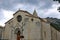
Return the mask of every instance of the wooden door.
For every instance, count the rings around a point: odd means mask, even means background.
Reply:
[[[20,31],[18,31],[17,36],[17,40],[20,40]]]

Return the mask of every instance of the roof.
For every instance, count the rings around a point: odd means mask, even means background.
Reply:
[[[14,15],[19,12],[24,12],[30,14],[28,15],[33,15],[31,14],[27,11],[21,10],[19,10],[17,11],[12,15]],[[5,24],[9,22],[9,21],[13,19],[12,17],[11,19],[6,22],[5,23]]]
[[[19,12],[29,13],[27,14],[31,15],[33,15],[28,12],[29,11],[21,10],[20,9],[13,14],[14,15]]]
[[[6,22],[5,23],[5,24],[12,20],[14,18],[12,18]]]
[[[46,18],[52,27],[53,27],[60,32],[60,19],[54,18]]]
[[[37,17],[31,14],[27,11],[21,10],[19,10],[12,15],[14,15],[19,12],[23,12],[28,14],[30,14],[25,16],[27,16],[37,18],[44,22],[45,22],[43,19],[37,16]],[[12,18],[6,22],[5,23],[5,24],[12,20],[14,18]]]
[[[25,15],[27,16],[37,18],[41,20],[43,22],[47,22],[47,20],[43,18],[41,18],[37,16],[37,17],[33,15]]]
[[[5,27],[1,26],[0,27],[1,28],[3,29]]]

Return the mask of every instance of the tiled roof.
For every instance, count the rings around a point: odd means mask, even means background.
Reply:
[[[53,27],[57,30],[60,31],[60,19],[54,18],[46,18],[52,27]]]

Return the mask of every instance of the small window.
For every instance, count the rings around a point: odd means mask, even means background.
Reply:
[[[31,21],[34,21],[32,18]]]

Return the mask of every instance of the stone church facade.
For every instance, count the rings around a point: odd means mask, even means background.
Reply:
[[[5,24],[5,28],[2,35],[4,36],[2,37],[3,39],[12,40],[60,40],[60,32],[55,29],[51,26],[49,22],[47,22],[47,20],[43,18],[38,17],[36,10],[34,10],[33,14],[31,14],[28,12],[23,10],[19,10],[13,14],[13,18],[6,22]]]

